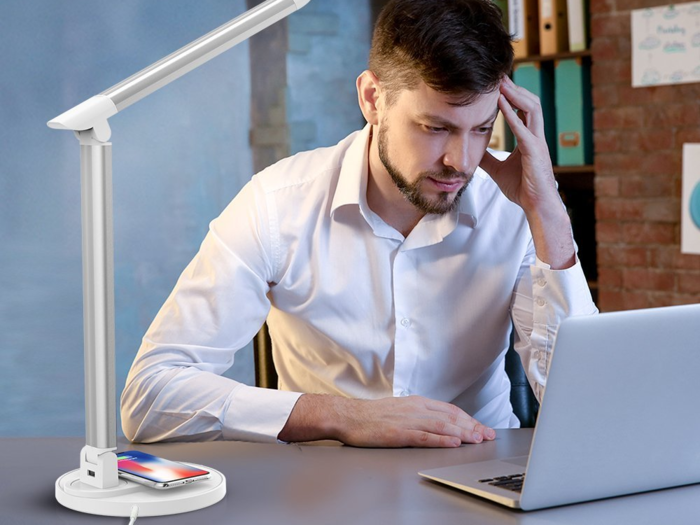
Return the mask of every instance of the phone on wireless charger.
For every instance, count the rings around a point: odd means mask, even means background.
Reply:
[[[189,484],[199,481],[208,479],[212,476],[208,471],[181,463],[168,460],[139,451],[127,451],[117,453],[118,465],[118,475],[125,479],[157,489],[166,489]]]

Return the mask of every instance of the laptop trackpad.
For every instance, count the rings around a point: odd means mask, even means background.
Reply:
[[[526,467],[529,456],[517,456],[519,457],[514,457],[501,460],[503,461],[501,462],[514,464],[522,467]]]

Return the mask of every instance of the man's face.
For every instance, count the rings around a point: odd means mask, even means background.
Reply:
[[[381,112],[379,122],[377,136],[379,158],[395,184],[407,200],[423,213],[444,214],[456,208],[460,197],[472,177],[482,158],[490,140],[494,121],[497,115],[498,90],[478,96],[469,106],[458,106],[456,97],[442,94],[421,83],[417,89],[399,93],[393,105]]]

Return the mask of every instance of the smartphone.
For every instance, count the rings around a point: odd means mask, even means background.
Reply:
[[[211,478],[210,472],[181,463],[168,460],[138,451],[127,451],[117,453],[118,465],[118,476],[157,489],[168,489]]]

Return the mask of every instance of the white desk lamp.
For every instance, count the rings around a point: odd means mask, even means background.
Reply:
[[[116,406],[112,202],[112,156],[108,118],[167,84],[306,5],[311,0],[268,0],[105,91],[87,100],[47,123],[50,128],[74,131],[81,144],[81,183],[85,385],[86,423],[86,444],[80,455],[80,469],[65,474],[56,481],[55,490],[56,498],[62,505],[77,511],[101,515],[129,517],[136,506],[140,517],[182,513],[207,507],[221,500],[226,494],[226,479],[220,472],[205,466],[212,474],[209,480],[170,490],[157,490],[118,478],[116,450]]]

